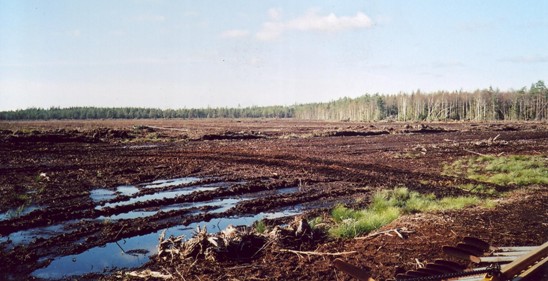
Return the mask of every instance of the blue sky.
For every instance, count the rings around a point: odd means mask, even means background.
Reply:
[[[517,89],[548,78],[548,1],[426,1],[164,1],[160,0],[108,1],[50,1],[0,0],[0,110],[58,106],[132,106],[168,108],[269,105],[289,105],[297,103],[329,101],[346,96],[355,97],[368,93],[397,93],[401,91],[471,90],[493,86],[502,90]]]

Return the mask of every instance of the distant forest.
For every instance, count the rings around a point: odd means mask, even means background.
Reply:
[[[412,121],[474,120],[548,120],[548,90],[542,79],[528,87],[517,90],[503,92],[492,88],[470,92],[463,91],[424,93],[418,90],[410,94],[402,93],[391,95],[368,94],[355,98],[346,98],[324,103],[316,103],[287,106],[277,106],[234,108],[171,109],[138,108],[134,107],[110,108],[88,107],[77,107],[63,108],[53,107],[48,109],[36,108],[0,112],[0,120],[41,120],[64,119],[135,119],[158,118],[293,118],[301,119],[320,120],[376,121],[385,120]]]

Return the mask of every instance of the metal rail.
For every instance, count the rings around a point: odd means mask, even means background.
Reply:
[[[510,280],[514,280],[515,276],[521,273],[528,273],[525,276],[519,275],[517,280],[520,280],[535,272],[535,270],[528,270],[528,268],[535,269],[539,268],[547,261],[546,257],[548,256],[548,241],[543,244],[536,249],[520,257],[514,261],[502,267],[500,277],[496,277],[499,279],[491,279],[494,281]]]

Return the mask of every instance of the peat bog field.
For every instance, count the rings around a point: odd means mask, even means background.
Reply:
[[[404,240],[396,236],[380,235],[363,240],[326,237],[305,245],[293,245],[296,250],[323,252],[356,252],[342,257],[347,261],[368,269],[380,279],[392,278],[397,271],[413,269],[419,261],[424,263],[442,257],[441,245],[454,244],[465,236],[479,237],[495,245],[514,246],[540,245],[548,240],[548,191],[544,182],[526,183],[489,181],[458,170],[458,163],[470,163],[481,157],[533,157],[546,167],[548,160],[548,126],[547,122],[499,123],[451,122],[447,123],[422,123],[388,122],[383,123],[306,121],[275,119],[133,120],[0,122],[0,276],[1,280],[81,278],[115,280],[123,277],[122,271],[150,269],[179,279],[202,280],[350,280],[349,276],[335,270],[332,263],[336,256],[301,256],[267,246],[251,259],[222,261],[194,260],[167,263],[156,258],[159,235],[191,237],[197,226],[206,227],[209,232],[218,232],[230,225],[252,225],[261,220],[268,226],[283,225],[298,217],[315,218],[328,216],[333,207],[343,204],[351,208],[366,208],[377,191],[405,187],[410,191],[439,198],[474,195],[489,200],[489,206],[480,205],[453,210],[406,213],[381,229],[405,228],[413,232]]]

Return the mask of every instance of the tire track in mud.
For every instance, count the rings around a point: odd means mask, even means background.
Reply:
[[[229,188],[209,191],[202,191],[172,198],[141,202],[113,207],[105,207],[98,210],[94,204],[85,204],[64,208],[48,208],[34,211],[27,215],[14,219],[0,222],[0,229],[3,235],[7,235],[17,231],[42,226],[46,226],[70,220],[81,220],[72,228],[76,230],[51,237],[36,239],[26,246],[17,246],[7,254],[12,257],[9,262],[3,265],[10,268],[10,272],[24,276],[38,268],[44,267],[54,258],[61,255],[72,255],[80,253],[88,249],[121,239],[149,233],[177,225],[194,223],[219,218],[252,214],[312,201],[319,199],[351,194],[356,191],[350,189],[346,190],[338,190],[319,191],[308,193],[298,192],[294,194],[283,194],[271,196],[266,200],[259,198],[241,202],[226,211],[219,213],[207,213],[216,208],[211,208],[206,204],[200,208],[187,208],[175,211],[161,212],[145,218],[127,219],[122,219],[110,222],[106,226],[104,221],[86,221],[81,219],[93,219],[99,216],[106,216],[123,213],[134,210],[188,202],[206,202],[213,199],[234,196],[242,196],[263,191],[276,190],[289,186],[297,185],[298,181],[275,180],[268,182],[255,181],[247,184],[237,184]],[[124,202],[128,199],[154,193],[144,190],[147,192],[137,193],[132,196],[124,196],[101,203],[112,202]],[[160,192],[182,187],[175,186],[171,188],[162,188]],[[192,215],[196,211],[200,211],[200,214]],[[203,181],[211,183],[216,181]]]
[[[296,182],[291,182],[281,181],[277,183],[271,183],[266,185],[259,183],[254,183],[247,185],[237,185],[229,189],[221,190],[203,191],[193,194],[184,195],[173,198],[149,200],[144,202],[137,202],[133,204],[114,207],[108,207],[100,209],[96,209],[96,203],[88,202],[74,206],[52,207],[33,211],[28,214],[18,218],[0,221],[0,235],[6,235],[22,229],[49,225],[71,219],[90,219],[102,216],[109,216],[127,212],[136,209],[141,209],[175,204],[179,203],[205,201],[220,197],[234,195],[243,195],[247,193],[275,189],[296,184]],[[148,193],[138,193],[132,196],[124,196],[111,200],[110,202],[120,202]],[[191,187],[193,184],[175,186],[171,189]],[[198,184],[210,183],[215,181],[203,181]],[[170,189],[161,189],[157,191],[166,191]],[[109,203],[108,201],[101,204]],[[88,192],[85,196],[89,196]]]
[[[208,161],[219,161],[227,163],[235,163],[253,166],[281,167],[295,172],[297,178],[311,178],[311,172],[319,177],[333,181],[341,181],[343,180],[367,186],[375,186],[383,188],[401,186],[405,186],[413,190],[425,193],[433,193],[437,196],[457,196],[470,195],[468,192],[457,187],[458,185],[467,184],[481,184],[488,187],[494,188],[497,192],[502,192],[514,189],[516,186],[501,186],[496,184],[481,182],[474,180],[406,170],[384,165],[364,163],[352,163],[321,158],[313,157],[299,157],[287,155],[279,155],[273,156],[269,159],[260,158],[255,155],[241,153],[218,156],[197,156],[196,158],[204,159]],[[428,182],[428,184],[421,183]]]

